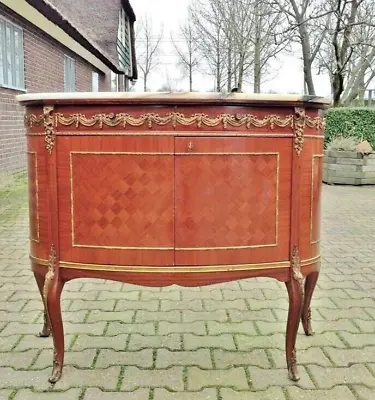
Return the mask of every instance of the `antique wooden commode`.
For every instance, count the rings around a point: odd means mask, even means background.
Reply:
[[[295,346],[300,317],[306,334],[311,335],[310,303],[319,272],[319,249],[323,140],[322,110],[328,106],[327,100],[316,97],[204,93],[179,94],[161,93],[53,93],[18,95],[18,100],[26,106],[27,145],[29,184],[31,261],[36,280],[45,305],[45,322],[41,336],[53,335],[54,357],[51,382],[56,382],[61,376],[64,354],[64,339],[60,297],[65,282],[80,277],[101,278],[148,286],[164,286],[173,284],[195,286],[255,277],[271,277],[286,283],[289,296],[289,311],[286,329],[286,359],[290,379],[298,380]]]

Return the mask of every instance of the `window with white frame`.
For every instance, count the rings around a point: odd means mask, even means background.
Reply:
[[[25,86],[24,77],[24,60],[23,37],[23,30],[17,26],[4,19],[0,18],[0,86],[10,87],[11,88],[24,90]]]
[[[119,90],[119,88],[118,75],[112,71],[110,71],[110,75],[111,89],[112,92],[118,92]]]
[[[99,90],[99,74],[96,72],[92,72],[92,91],[94,92],[98,92]]]
[[[74,92],[75,90],[75,60],[65,55],[64,58],[64,88],[65,92]]]

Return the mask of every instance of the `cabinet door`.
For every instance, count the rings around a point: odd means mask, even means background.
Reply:
[[[174,261],[174,139],[165,137],[114,137],[101,139],[100,137],[58,137],[58,177],[61,260],[85,263],[125,265],[173,265]]]
[[[287,138],[231,138],[227,137],[213,138],[181,137],[175,139],[176,160],[175,165],[175,241],[176,250],[175,261],[176,265],[227,265],[271,262],[288,260],[289,248],[292,141]]]

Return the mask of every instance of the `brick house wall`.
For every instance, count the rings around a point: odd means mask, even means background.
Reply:
[[[64,54],[75,60],[76,78],[76,91],[92,91],[92,72],[99,72],[90,64],[33,25],[16,14],[0,3],[0,16],[8,20],[23,29],[25,79],[26,93],[45,92],[64,92]],[[25,110],[15,101],[15,96],[25,92],[17,90],[9,89],[0,86],[0,180],[2,173],[12,173],[26,168],[26,143],[23,119]],[[110,82],[109,75],[99,73],[99,91],[105,91],[110,90]]]

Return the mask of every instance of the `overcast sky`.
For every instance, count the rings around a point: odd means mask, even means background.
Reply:
[[[164,27],[164,37],[161,47],[161,62],[159,67],[150,75],[148,85],[151,90],[156,90],[169,80],[174,88],[179,89],[188,90],[188,80],[183,77],[180,71],[176,66],[177,59],[173,53],[173,48],[170,41],[170,32],[178,33],[179,24],[185,20],[187,13],[187,6],[190,0],[130,0],[138,20],[147,13],[151,15],[155,28],[162,24]],[[262,91],[266,92],[270,90],[280,93],[287,93],[292,92],[303,93],[303,77],[302,64],[300,58],[300,52],[297,51],[294,56],[285,56],[280,60],[272,63],[272,73],[270,74],[268,82],[262,83]],[[214,78],[200,75],[194,78],[194,90],[211,90],[214,86]],[[315,76],[314,81],[318,95],[326,96],[330,95],[330,90],[328,77],[324,76]],[[136,91],[143,91],[143,82],[141,78],[141,71],[139,71],[140,78],[135,87]],[[252,91],[251,85],[245,85],[243,91]]]

